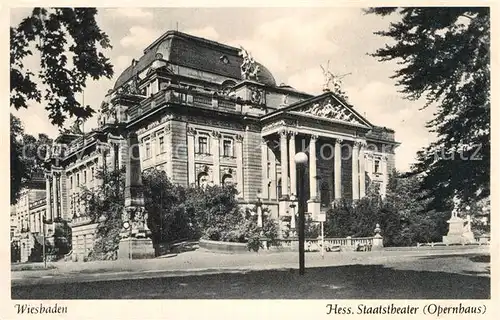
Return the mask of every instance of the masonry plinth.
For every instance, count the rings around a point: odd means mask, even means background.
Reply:
[[[148,238],[138,238],[128,237],[120,240],[118,254],[118,259],[122,260],[149,259],[155,257],[155,252],[153,246],[152,240]]]

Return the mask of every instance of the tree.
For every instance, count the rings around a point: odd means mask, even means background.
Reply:
[[[25,185],[29,181],[38,173],[38,174],[44,169],[44,161],[50,150],[53,141],[45,134],[39,134],[38,139],[29,134],[25,134],[24,129],[21,123],[20,119],[11,114],[10,123],[11,173],[11,204],[16,204],[20,191]]]
[[[95,111],[89,106],[80,104],[75,97],[75,93],[82,92],[88,79],[98,80],[102,77],[111,78],[113,74],[112,66],[101,50],[111,48],[108,36],[101,30],[96,21],[97,8],[35,8],[30,16],[23,19],[18,26],[10,28],[10,76],[11,88],[10,102],[16,109],[28,107],[28,100],[42,102],[42,97],[47,103],[46,107],[52,124],[62,126],[67,116],[85,119],[90,118]],[[33,48],[40,53],[40,63],[41,69],[36,77],[32,71],[25,69],[23,62],[26,57],[33,55]],[[36,78],[40,80],[47,88],[42,92]]]
[[[437,111],[427,127],[437,135],[437,140],[418,153],[418,161],[411,170],[415,174],[423,174],[422,186],[434,196],[431,206],[439,210],[450,205],[450,201],[456,189],[459,196],[467,202],[483,198],[489,195],[490,188],[490,15],[488,7],[465,8],[461,7],[389,8],[370,8],[367,13],[382,15],[399,14],[401,20],[391,23],[388,30],[376,32],[378,35],[392,38],[393,42],[371,54],[381,61],[395,60],[402,66],[393,76],[408,99],[415,100],[423,97],[426,102],[424,109],[432,105],[437,105]]]
[[[88,258],[95,260],[107,260],[114,259],[119,246],[120,236],[120,232],[123,223],[122,216],[124,209],[125,168],[110,171],[100,170],[96,173],[96,178],[102,182],[95,190],[83,187],[78,203],[73,204],[79,209],[82,204],[85,208],[85,214],[90,217],[92,222],[97,224],[93,250]]]
[[[24,133],[24,130],[20,121],[20,120],[11,114],[10,117],[10,166],[11,170],[10,174],[11,178],[10,184],[11,194],[10,200],[11,204],[16,204],[21,190],[23,185],[29,176],[26,164],[23,160],[22,156],[22,152],[23,147],[22,142],[22,137]]]
[[[200,234],[193,212],[188,212],[184,204],[186,201],[187,192],[185,188],[179,185],[173,184],[164,171],[152,170],[143,173],[143,180],[145,204],[145,209],[148,214],[148,220],[147,222],[152,234],[152,240],[155,247],[162,243],[171,243],[175,241],[199,238]]]

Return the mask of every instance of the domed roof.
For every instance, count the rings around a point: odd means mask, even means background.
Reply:
[[[263,65],[262,64],[257,62],[257,63],[259,67],[258,78],[257,82],[264,84],[268,86],[272,86],[274,87],[276,86],[276,82],[274,77],[270,71]]]
[[[243,80],[242,77],[240,67],[243,62],[243,58],[239,54],[240,49],[213,41],[176,31],[168,31],[155,41],[144,50],[144,54],[140,59],[133,61],[133,63],[121,73],[114,85],[114,89],[118,88],[129,81],[133,77],[145,69],[161,54],[162,59],[176,65],[179,65],[212,73],[237,80]],[[276,82],[271,72],[263,65],[257,62],[259,66],[258,78],[258,82],[270,86],[276,86]]]

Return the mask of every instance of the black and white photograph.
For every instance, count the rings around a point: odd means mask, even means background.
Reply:
[[[10,33],[10,246],[2,252],[10,252],[9,314],[20,317],[32,314],[66,314],[70,319],[84,316],[70,313],[69,300],[285,300],[284,309],[290,300],[320,300],[311,316],[364,315],[492,316],[491,257],[496,249],[492,241],[490,184],[491,166],[490,68],[492,3],[476,1],[476,6],[383,6],[364,1],[351,6],[271,7],[223,7],[132,7],[128,6],[80,7],[37,6],[8,8]],[[424,306],[419,300],[435,301]]]

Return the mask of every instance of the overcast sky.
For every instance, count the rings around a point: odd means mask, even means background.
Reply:
[[[392,18],[365,15],[360,8],[327,8],[235,8],[151,8],[141,9],[137,8],[99,9],[98,23],[110,38],[114,48],[106,53],[115,67],[115,78],[88,83],[84,96],[85,102],[97,110],[108,89],[112,88],[116,78],[131,62],[133,58],[139,58],[145,48],[160,35],[170,29],[174,29],[235,46],[241,45],[251,52],[255,59],[266,66],[275,76],[277,83],[286,83],[302,91],[321,94],[323,78],[320,66],[330,60],[330,71],[336,74],[351,74],[344,78],[344,88],[355,108],[374,124],[388,127],[396,130],[396,140],[402,143],[397,150],[396,165],[399,170],[407,170],[415,158],[416,151],[434,139],[424,126],[432,116],[432,110],[419,111],[424,102],[404,100],[391,76],[396,67],[395,63],[379,62],[368,54],[385,45],[387,39],[374,35],[374,31],[385,29]],[[43,106],[32,103],[29,109],[14,112],[23,122],[26,132],[32,134],[45,133],[54,138],[59,130],[50,124]],[[11,26],[18,23],[32,10],[24,8],[11,10]],[[25,63],[29,69],[36,70],[40,62],[33,58]],[[96,116],[85,124],[85,131],[96,126]]]

